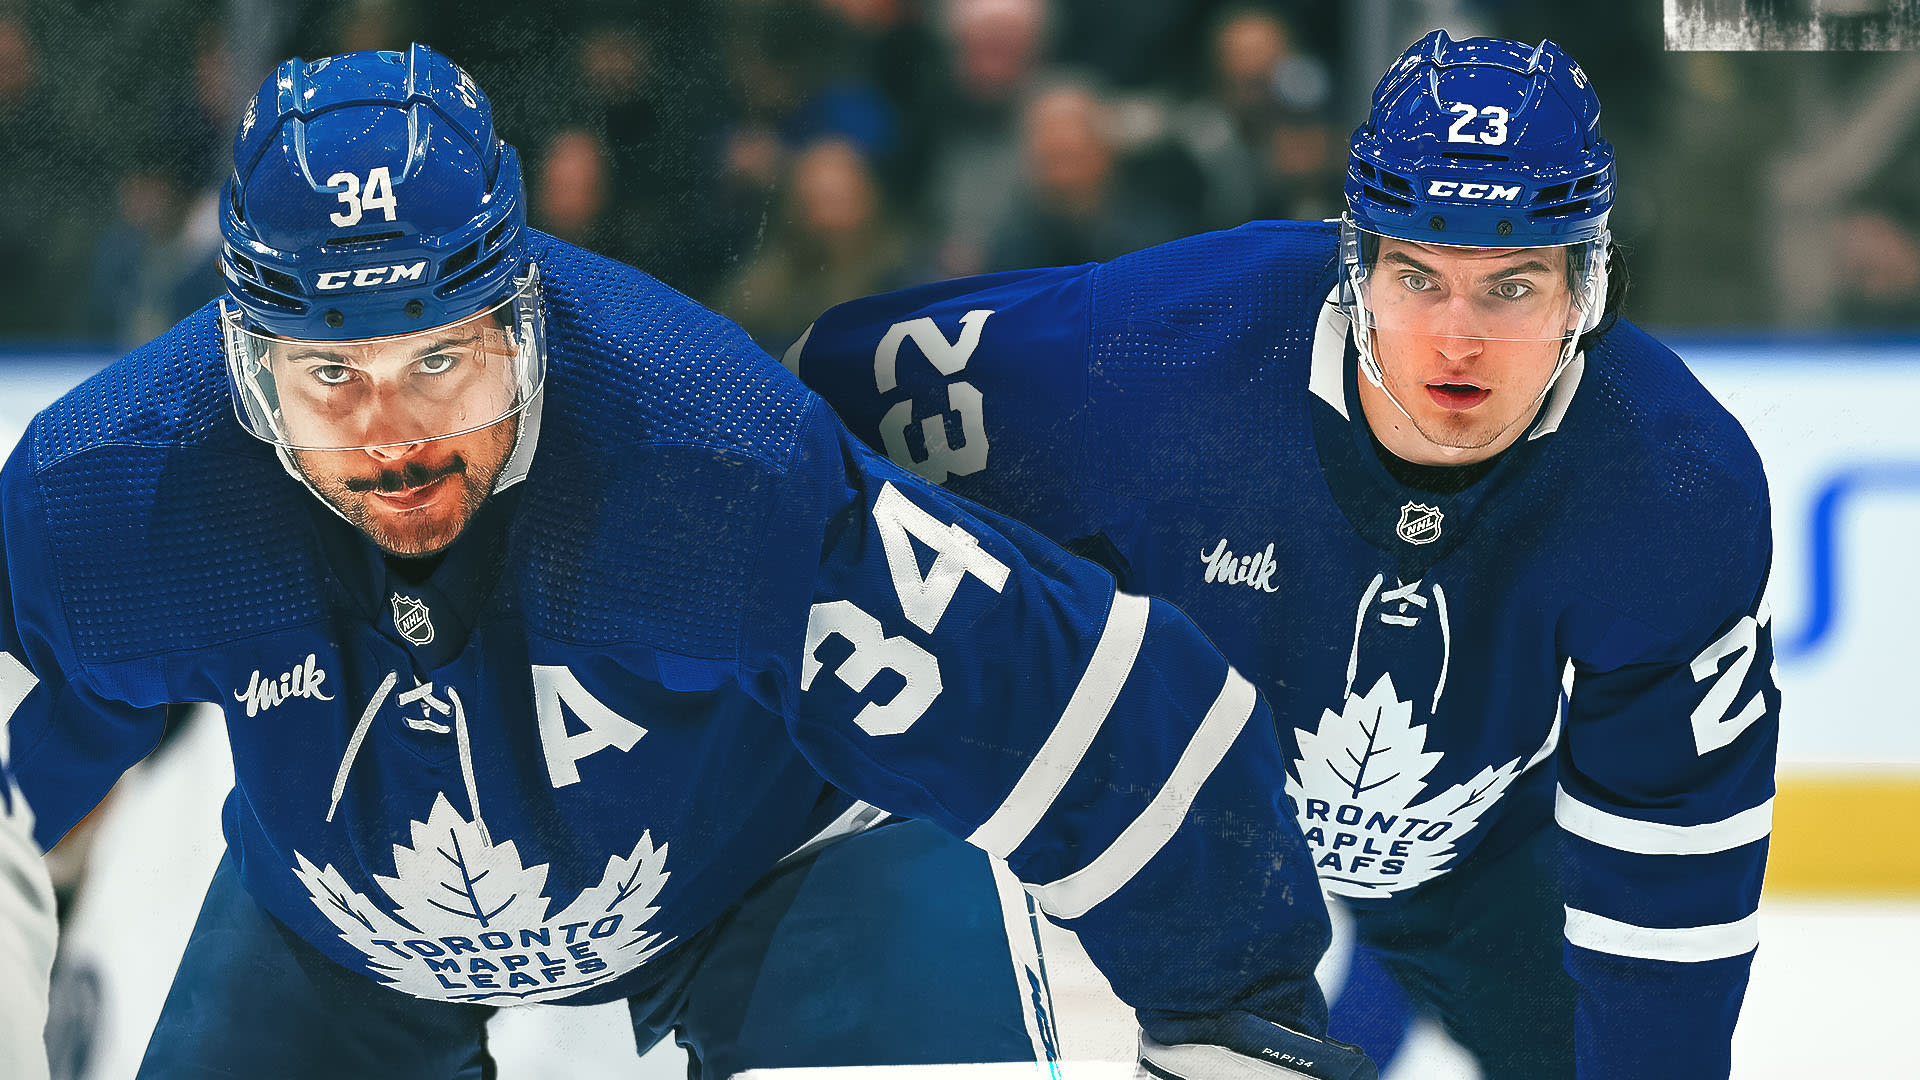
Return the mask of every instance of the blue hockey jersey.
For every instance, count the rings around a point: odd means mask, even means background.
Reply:
[[[14,764],[50,844],[159,739],[170,702],[215,702],[225,709],[237,781],[223,813],[229,852],[248,891],[296,933],[340,963],[417,997],[496,1004],[608,1001],[646,977],[645,962],[694,934],[856,799],[936,823],[1009,862],[1045,910],[1069,920],[1141,1017],[1245,1010],[1315,1033],[1326,1010],[1310,975],[1329,933],[1304,844],[1273,786],[1282,769],[1266,706],[1182,615],[1166,604],[1118,592],[1109,576],[1011,521],[966,505],[864,448],[815,396],[731,325],[636,271],[543,236],[534,238],[546,290],[549,368],[529,472],[490,500],[423,583],[396,573],[368,541],[314,498],[235,420],[212,307],[104,371],[37,416],[0,476],[6,574],[0,593],[0,669]]]
[[[1327,890],[1362,906],[1420,902],[1422,884],[1512,849],[1557,818],[1565,837],[1566,962],[1582,993],[1575,1023],[1583,1076],[1694,1079],[1728,1073],[1728,1043],[1757,939],[1756,912],[1770,826],[1778,708],[1764,591],[1771,552],[1765,479],[1751,443],[1673,354],[1630,325],[1619,323],[1557,381],[1525,436],[1467,490],[1440,496],[1403,486],[1382,464],[1358,409],[1355,355],[1336,287],[1336,230],[1332,223],[1266,222],[1164,245],[1102,264],[989,275],[855,301],[824,313],[784,358],[858,434],[908,467],[1108,565],[1125,589],[1167,598],[1189,614],[1272,703],[1289,772],[1285,787]]]

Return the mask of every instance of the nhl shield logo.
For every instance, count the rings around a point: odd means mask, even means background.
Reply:
[[[434,641],[435,633],[427,606],[420,600],[396,593],[391,596],[394,626],[404,638],[416,645],[424,646]]]
[[[1410,501],[1402,507],[1396,530],[1399,537],[1410,544],[1421,545],[1430,543],[1440,538],[1443,513],[1436,507]]]

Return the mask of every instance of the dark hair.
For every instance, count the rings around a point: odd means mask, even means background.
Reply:
[[[1617,240],[1609,243],[1607,257],[1607,286],[1603,304],[1602,318],[1595,328],[1582,335],[1578,342],[1578,349],[1584,352],[1591,350],[1598,342],[1618,321],[1620,309],[1631,280],[1625,249]]]

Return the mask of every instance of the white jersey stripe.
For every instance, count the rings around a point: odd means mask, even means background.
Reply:
[[[1721,852],[1758,841],[1770,836],[1773,807],[1772,799],[1718,821],[1692,825],[1679,825],[1639,820],[1615,814],[1580,801],[1561,787],[1556,794],[1555,819],[1567,832],[1603,846],[1626,852],[1655,855],[1694,855]]]
[[[11,813],[0,799],[0,968],[7,976],[0,979],[0,1075],[19,1080],[44,1080],[48,1075],[48,1058],[41,1038],[48,1016],[48,987],[58,934],[55,899],[41,851],[32,839],[33,817],[17,787],[1,776],[0,784],[11,787]],[[0,667],[11,658],[0,652]]]
[[[1054,802],[1086,754],[1130,674],[1144,639],[1150,603],[1147,598],[1116,592],[1100,639],[1061,717],[999,809],[967,838],[967,842],[1003,860],[1023,841]]]
[[[1253,685],[1229,667],[1224,686],[1173,769],[1167,781],[1139,817],[1129,824],[1109,847],[1085,867],[1054,882],[1028,889],[1045,912],[1067,920],[1083,915],[1122,887],[1164,847],[1181,825],[1200,788],[1240,734],[1258,702]]]
[[[1043,951],[1040,926],[1041,916],[1035,904],[1011,870],[1002,860],[988,860],[1007,938],[1014,999],[1024,1003],[1022,1013],[1035,1064],[1052,1064],[1056,1062],[1059,1045],[1047,958]]]
[[[814,324],[809,324],[797,340],[793,342],[783,354],[781,362],[787,369],[797,375],[799,374],[800,360],[814,328]]]
[[[0,765],[5,765],[9,759],[9,721],[38,682],[37,676],[18,659],[9,653],[0,652]]]
[[[1732,923],[1680,928],[1648,928],[1617,921],[1570,907],[1566,907],[1565,937],[1568,942],[1579,947],[1620,956],[1685,963],[1698,962],[1743,955],[1756,949],[1759,942],[1758,912]]]

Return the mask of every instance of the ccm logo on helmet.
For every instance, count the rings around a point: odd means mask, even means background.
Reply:
[[[360,288],[411,281],[422,281],[427,264],[424,260],[409,264],[401,265],[364,267],[356,270],[327,272],[319,275],[315,287],[320,290],[338,290],[350,286]]]
[[[1436,180],[1429,183],[1428,195],[1438,197],[1452,197],[1490,201],[1517,201],[1522,191],[1522,185],[1505,185],[1474,182],[1461,182]]]

